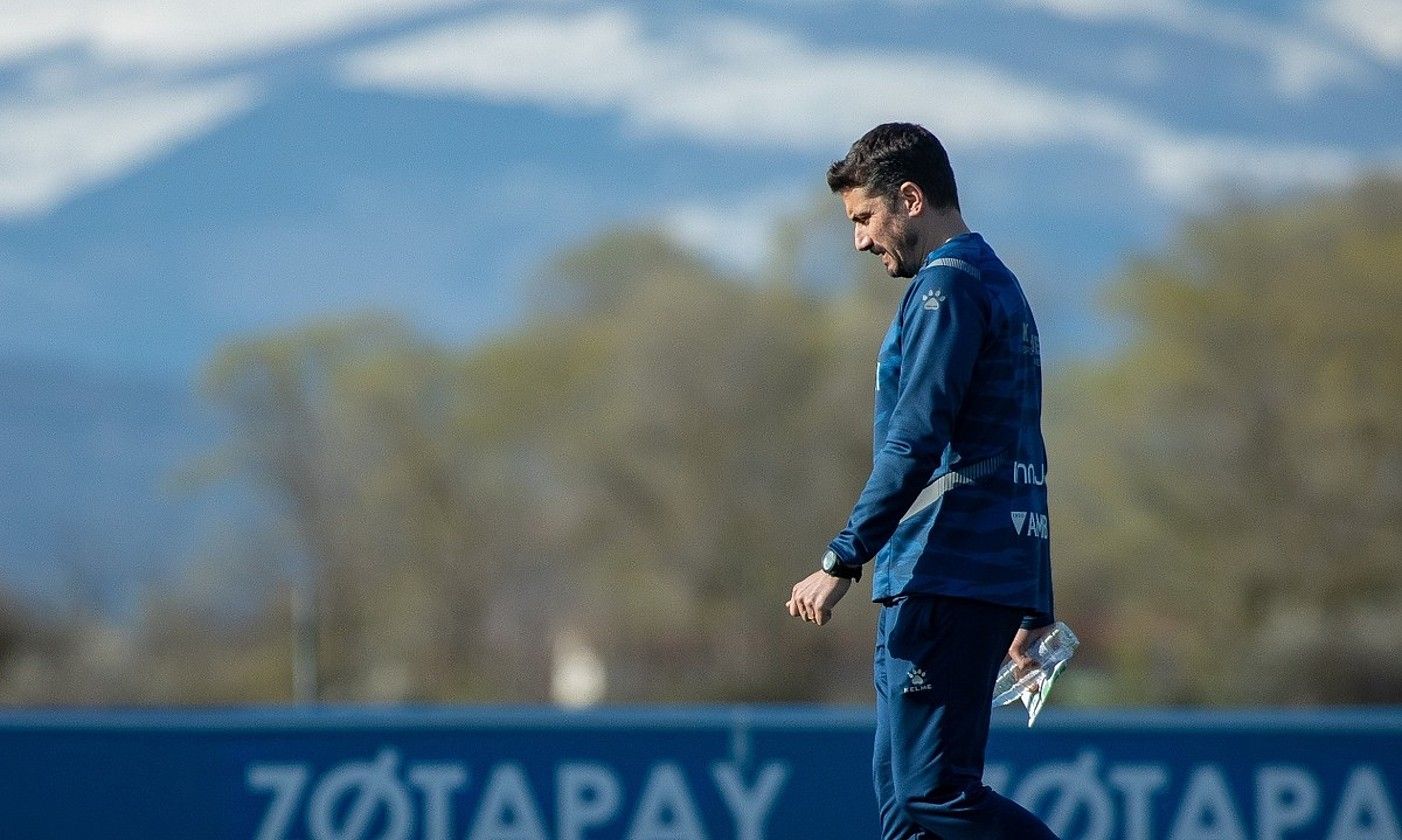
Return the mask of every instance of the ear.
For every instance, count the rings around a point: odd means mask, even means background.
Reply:
[[[921,216],[925,209],[923,190],[915,182],[907,181],[901,184],[898,189],[898,200],[900,209],[909,217]]]

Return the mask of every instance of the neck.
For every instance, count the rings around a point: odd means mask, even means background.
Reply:
[[[918,242],[921,259],[954,237],[971,231],[958,210],[951,210],[932,214],[922,228]]]

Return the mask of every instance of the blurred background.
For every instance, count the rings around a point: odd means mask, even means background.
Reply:
[[[1398,0],[1143,0],[560,2],[434,0],[4,0],[0,17],[0,702],[10,705],[288,702],[868,702],[873,610],[861,583],[822,632],[790,620],[781,605],[843,523],[869,471],[873,354],[904,286],[852,251],[850,230],[822,173],[866,129],[890,119],[922,122],[949,147],[966,216],[1020,276],[1042,325],[1057,609],[1084,641],[1060,699],[1095,706],[1402,703],[1402,671],[1391,661],[1402,615],[1402,9]]]

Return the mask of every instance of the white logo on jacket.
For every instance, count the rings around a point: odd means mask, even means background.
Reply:
[[[942,291],[938,289],[934,289],[925,292],[922,298],[923,307],[927,310],[937,310],[942,302],[946,301],[946,297]]]
[[[1024,535],[1024,525],[1026,525],[1025,535],[1029,537],[1035,537],[1045,540],[1049,539],[1049,520],[1046,514],[1024,511],[1011,511],[1011,518],[1015,531],[1019,535]]]

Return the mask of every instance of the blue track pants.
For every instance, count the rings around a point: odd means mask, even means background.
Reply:
[[[942,840],[1056,840],[1055,836],[1030,812],[981,783],[991,710],[992,691],[1000,664],[1020,624],[1021,610],[973,600],[933,596],[910,596],[882,607],[878,620],[874,675],[877,715],[873,770],[883,840],[935,839]]]

